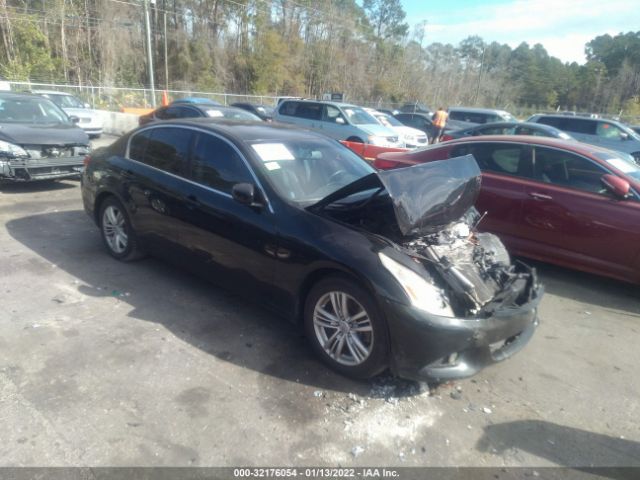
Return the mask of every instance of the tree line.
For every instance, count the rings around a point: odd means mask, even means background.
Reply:
[[[157,0],[150,5],[151,41],[157,87],[206,91],[316,97],[328,92],[343,92],[348,100],[373,105],[389,105],[418,100],[431,105],[461,105],[505,108],[564,109],[640,116],[640,31],[597,36],[585,45],[586,64],[565,63],[550,55],[542,45],[522,43],[517,48],[471,36],[455,45],[432,42],[428,22],[410,26],[399,0],[308,0]],[[71,83],[81,85],[148,86],[143,0],[0,0],[0,77],[5,79]]]

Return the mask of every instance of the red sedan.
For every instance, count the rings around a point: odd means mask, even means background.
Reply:
[[[514,254],[640,284],[640,167],[627,155],[586,144],[542,137],[485,136],[462,138],[420,150],[398,153],[383,153],[373,162],[380,169],[395,168],[472,154],[483,172],[482,187],[476,206],[480,212],[487,212],[479,228],[498,234]]]

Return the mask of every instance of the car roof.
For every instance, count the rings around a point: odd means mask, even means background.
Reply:
[[[0,99],[3,98],[26,99],[31,99],[36,98],[40,100],[44,98],[39,95],[26,92],[8,92],[2,91],[0,94]],[[44,99],[46,101],[48,99]]]
[[[149,127],[156,127],[179,126],[194,127],[214,133],[218,133],[234,139],[240,142],[252,142],[264,140],[283,140],[283,136],[293,139],[307,139],[312,138],[323,139],[331,141],[331,139],[321,134],[288,124],[270,123],[259,121],[247,121],[225,120],[213,118],[188,118],[176,120],[168,120],[156,123],[148,124],[133,131],[132,135],[139,130]]]
[[[32,90],[31,92],[38,95],[43,94],[62,95],[70,96],[74,96],[74,94],[69,93],[65,92],[50,90]]]
[[[341,108],[364,108],[357,105],[348,103],[328,101],[319,100],[305,99],[301,99],[293,98],[291,99],[283,100],[282,103],[289,101],[305,102],[310,103],[316,103],[334,106]]]
[[[503,113],[508,113],[507,111],[500,109],[481,108],[473,107],[465,107],[457,106],[455,107],[451,107],[447,110],[452,111],[465,111],[477,113],[494,113],[498,112]]]
[[[597,152],[609,152],[609,149],[571,140],[567,140],[550,137],[533,136],[525,135],[488,135],[479,137],[465,137],[448,141],[438,144],[440,146],[468,143],[483,143],[492,142],[513,143],[528,144],[560,148],[568,150],[585,155],[592,155]]]
[[[171,102],[171,104],[202,104],[217,105],[221,104],[215,100],[203,97],[185,97],[176,99]]]

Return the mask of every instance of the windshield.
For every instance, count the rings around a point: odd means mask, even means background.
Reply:
[[[348,118],[350,123],[354,125],[362,125],[371,124],[376,125],[380,123],[371,115],[361,108],[357,107],[346,107],[342,109]]]
[[[44,97],[49,99],[55,103],[58,106],[62,108],[85,108],[84,103],[80,100],[72,95],[54,94],[43,94]]]
[[[63,111],[50,101],[46,99],[33,97],[18,97],[14,98],[6,97],[0,97],[0,122],[7,123],[20,123],[31,124],[35,123],[44,124],[69,124],[70,121],[68,117]]]
[[[622,152],[610,151],[608,152],[594,152],[595,156],[635,180],[640,180],[640,167],[635,162],[632,156]]]
[[[250,112],[245,111],[240,109],[220,109],[210,108],[205,110],[207,115],[212,118],[222,118],[234,120],[249,121],[261,121],[261,119],[256,115]]]
[[[309,139],[262,142],[250,144],[260,161],[259,167],[280,196],[302,206],[311,205],[343,187],[376,171],[375,169],[349,149],[334,141],[313,138]]]
[[[383,125],[388,127],[399,126],[404,126],[402,123],[395,118],[389,115],[382,113],[378,113],[374,115],[380,122]]]

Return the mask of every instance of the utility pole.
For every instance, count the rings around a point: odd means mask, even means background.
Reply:
[[[482,51],[480,68],[477,81],[477,85],[475,95],[474,101],[474,105],[476,105],[478,99],[481,81],[484,62],[485,51],[486,47],[483,46],[483,50]]]
[[[165,90],[169,90],[168,64],[167,43],[167,13],[165,8],[163,13],[164,33],[164,52],[165,74]]]
[[[145,23],[147,45],[147,53],[148,71],[151,93],[151,101],[154,108],[156,107],[155,90],[154,73],[152,53],[151,40],[151,32],[149,14],[149,0],[143,0],[144,7]]]

